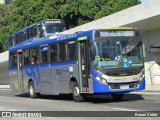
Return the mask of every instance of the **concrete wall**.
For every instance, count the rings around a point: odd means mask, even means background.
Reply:
[[[8,51],[1,53],[0,56],[0,85],[5,85],[9,84],[9,78],[8,65]]]
[[[160,29],[155,29],[157,30],[146,31],[142,33],[142,38],[143,42],[145,45],[146,55],[145,60],[145,64],[146,80],[146,84],[149,85],[156,85],[160,84],[160,34]],[[159,48],[153,48],[155,47],[159,47]]]
[[[3,61],[0,65],[0,85],[6,85],[10,84],[9,78],[8,65],[8,61],[4,62]]]

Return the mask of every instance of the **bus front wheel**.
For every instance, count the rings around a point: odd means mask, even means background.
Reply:
[[[77,82],[73,82],[72,91],[72,95],[75,102],[83,102],[84,100],[84,95],[83,97],[80,93],[80,90]]]
[[[124,93],[113,93],[111,94],[113,99],[117,101],[119,101],[124,97]]]
[[[32,81],[30,82],[29,83],[29,88],[28,86],[29,92],[30,99],[31,98],[37,98],[38,96],[36,92],[35,93],[35,89],[33,81]]]

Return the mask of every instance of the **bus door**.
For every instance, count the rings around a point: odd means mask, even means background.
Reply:
[[[80,85],[82,92],[88,92],[89,90],[88,80],[89,72],[89,57],[90,59],[89,55],[89,51],[88,47],[89,45],[89,41],[87,37],[88,36],[83,36],[85,37],[79,37],[78,40],[78,57],[79,63],[80,79]]]
[[[17,67],[18,81],[18,91],[20,92],[24,91],[23,80],[23,73],[22,69],[23,57],[23,50],[21,49],[22,50],[17,50]]]

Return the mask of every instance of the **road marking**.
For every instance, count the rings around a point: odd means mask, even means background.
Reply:
[[[144,95],[142,94],[147,95],[145,94],[152,95],[160,95],[160,93],[158,92],[132,92],[128,94],[141,94]]]
[[[12,109],[8,109],[8,111],[16,111],[18,110]]]
[[[112,108],[116,110],[127,111],[139,111],[137,110],[129,109],[119,108]]]
[[[48,100],[35,99],[27,99],[31,101],[35,101],[46,102],[53,102]]]

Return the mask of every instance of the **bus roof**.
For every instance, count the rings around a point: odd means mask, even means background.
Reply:
[[[8,38],[15,35],[28,29],[34,26],[35,26],[40,23],[44,21],[54,21],[59,20],[63,21],[63,19],[43,19],[45,20],[41,20],[31,25],[19,30],[16,32],[10,35]]]
[[[100,29],[96,29],[84,31],[76,32],[73,34],[64,34],[52,36],[49,38],[44,38],[34,39],[30,41],[27,41],[21,44],[20,46],[18,45],[15,46],[10,48],[10,50],[17,50],[17,49],[30,47],[37,46],[42,44],[46,44],[54,42],[64,41],[66,40],[75,38],[84,36],[89,35],[93,36],[91,34],[91,32],[98,30],[137,30],[137,28],[133,28],[129,27],[128,28],[124,27],[126,28],[122,27],[118,27],[116,28],[110,28]]]

